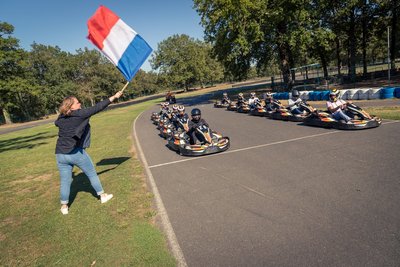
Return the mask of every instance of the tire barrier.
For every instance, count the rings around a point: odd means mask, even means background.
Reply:
[[[320,100],[328,101],[329,99],[329,97],[330,91],[326,90],[327,91],[322,91],[321,94],[321,98]]]
[[[309,91],[301,91],[300,94],[300,98],[303,100],[308,101],[309,99]]]
[[[342,100],[347,100],[348,90],[346,89],[342,89],[344,90],[339,90],[339,98],[344,99]]]
[[[374,99],[379,99],[380,97],[380,90],[382,89],[378,88],[373,88],[369,90],[368,93],[368,98],[369,100]]]
[[[395,90],[394,96],[397,98],[400,98],[400,87],[396,87]]]
[[[349,89],[347,92],[347,100],[357,100],[358,94],[359,89]]]
[[[339,98],[346,100],[362,100],[381,99],[400,98],[400,87],[384,87],[382,88],[374,88],[352,89],[343,89],[339,90]],[[300,91],[300,99],[307,101],[328,101],[330,92],[331,91],[325,90],[323,91]],[[273,94],[274,99],[281,100],[287,100],[291,98],[291,92],[277,92]]]
[[[369,89],[359,89],[358,91],[358,95],[357,99],[360,100],[366,100],[368,99],[368,95],[371,88],[367,88]]]
[[[380,98],[383,99],[387,99],[394,98],[394,94],[395,88],[393,87],[383,87],[385,88],[381,88],[380,93]]]

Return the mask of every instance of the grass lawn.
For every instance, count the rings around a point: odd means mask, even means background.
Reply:
[[[398,106],[396,107],[377,107],[365,108],[365,112],[366,111],[370,114],[372,114],[377,116],[383,119],[398,120],[400,120],[400,107]]]
[[[168,251],[164,235],[154,224],[153,220],[156,213],[152,206],[153,196],[146,187],[144,172],[133,148],[131,134],[134,119],[140,112],[156,102],[156,100],[103,112],[92,117],[92,147],[88,149],[105,190],[115,196],[109,203],[101,204],[94,196],[89,182],[85,175],[81,174],[79,169],[74,169],[74,181],[72,186],[70,214],[63,216],[59,210],[59,177],[54,152],[57,135],[57,129],[53,123],[0,136],[0,187],[2,198],[0,205],[0,266],[161,266],[175,266],[175,260]]]

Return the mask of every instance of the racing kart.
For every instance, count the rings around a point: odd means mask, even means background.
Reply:
[[[290,121],[297,122],[301,122],[308,116],[312,113],[316,111],[316,109],[312,107],[312,106],[305,102],[302,102],[300,105],[300,109],[304,111],[304,113],[300,114],[295,114],[291,113],[292,115],[288,117],[289,122]]]
[[[152,119],[153,124],[158,125],[160,118],[160,116],[158,112],[153,112],[151,116],[151,121]]]
[[[354,119],[347,123],[341,120],[335,120],[329,112],[323,111],[316,111],[312,113],[303,120],[304,125],[313,126],[327,128],[333,128],[343,130],[357,130],[373,128],[381,126],[381,119],[375,116],[369,114],[361,108],[356,105],[352,103],[347,103],[347,108],[344,112],[351,113]]]
[[[168,141],[168,146],[172,149],[179,152],[181,155],[188,156],[198,156],[212,154],[222,152],[227,150],[230,146],[230,141],[229,137],[225,137],[218,133],[210,130],[209,128],[204,125],[195,129],[198,134],[199,140],[198,144],[191,145],[189,136],[185,132],[179,133],[178,132],[171,136]]]
[[[250,111],[250,107],[247,101],[242,103],[238,106],[237,111],[237,112],[242,113],[249,113]]]
[[[268,112],[268,114],[271,119],[289,121],[290,116],[291,117],[293,117],[293,114],[286,108],[282,105],[280,101],[274,99],[273,101],[275,109],[274,111],[270,112]]]
[[[166,102],[168,102],[170,104],[174,104],[176,103],[176,99],[174,94],[167,94],[166,96],[166,100],[165,98]]]
[[[217,100],[214,104],[214,107],[217,108],[228,108],[231,102],[232,101],[221,101]]]
[[[255,108],[251,109],[250,110],[249,114],[255,116],[262,116],[260,117],[268,116],[268,114],[267,110],[263,107],[261,103],[257,103]]]
[[[235,102],[231,101],[232,102],[228,105],[227,110],[230,111],[236,111],[237,109],[237,104]]]

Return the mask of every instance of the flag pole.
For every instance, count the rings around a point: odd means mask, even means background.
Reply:
[[[129,81],[127,81],[127,82],[124,86],[120,92],[123,93],[123,92],[128,85],[129,83]]]

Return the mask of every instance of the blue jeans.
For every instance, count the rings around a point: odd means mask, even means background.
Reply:
[[[338,111],[333,114],[332,114],[334,118],[334,119],[339,120],[345,120],[347,122],[351,120],[352,118],[345,114],[342,110],[338,110]]]
[[[69,201],[70,191],[72,180],[72,171],[75,164],[78,167],[86,174],[89,179],[92,186],[98,195],[104,194],[104,191],[91,159],[90,157],[83,148],[75,148],[71,153],[67,154],[56,154],[56,158],[59,171],[60,175],[60,196],[61,204],[68,204]]]

